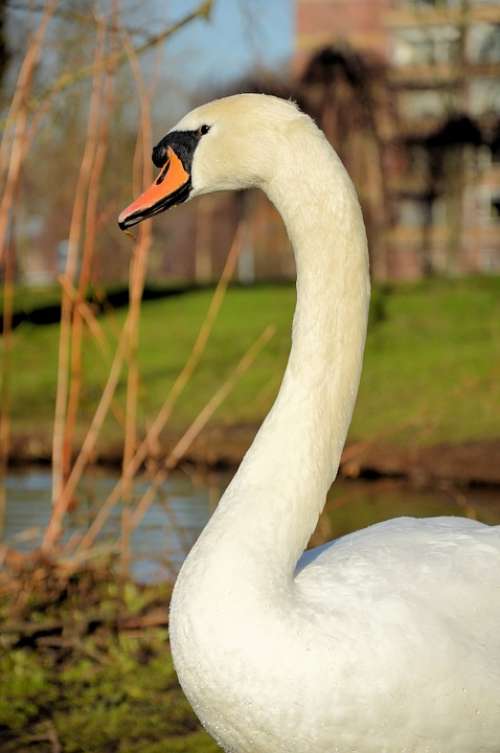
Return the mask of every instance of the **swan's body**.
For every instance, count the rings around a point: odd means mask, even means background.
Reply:
[[[363,222],[354,189],[342,165],[321,132],[291,104],[261,95],[240,95],[199,108],[182,120],[166,139],[210,125],[212,131],[199,139],[192,163],[190,194],[256,185],[263,189],[281,212],[295,250],[298,293],[290,358],[277,400],[210,521],[184,563],[172,598],[170,632],[172,650],[181,685],[204,725],[228,752],[242,753],[500,753],[500,529],[459,518],[397,519],[365,529],[302,555],[335,476],[354,405],[362,363],[369,296],[367,253]],[[144,211],[138,199],[119,219],[124,226]]]

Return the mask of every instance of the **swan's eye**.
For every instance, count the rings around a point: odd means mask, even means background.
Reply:
[[[199,128],[199,132],[200,136],[204,135],[208,133],[210,129],[210,126],[205,124]]]

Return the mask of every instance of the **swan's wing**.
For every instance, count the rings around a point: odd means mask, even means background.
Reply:
[[[295,599],[300,616],[296,630],[304,642],[321,647],[324,677],[337,676],[332,668],[341,665],[341,688],[355,691],[343,708],[361,710],[367,693],[366,707],[377,710],[378,719],[401,720],[407,712],[418,714],[418,731],[424,730],[429,719],[429,738],[441,734],[440,743],[448,736],[451,744],[417,746],[419,750],[475,750],[472,741],[491,741],[477,749],[498,751],[498,721],[500,717],[500,527],[490,527],[462,518],[411,519],[399,518],[367,528],[305,554],[297,566]],[[396,750],[408,750],[413,747],[401,744]],[[455,742],[467,740],[466,747]]]
[[[438,517],[429,519],[398,518],[363,529],[305,553],[297,565],[295,580],[302,599],[324,614],[346,609],[362,613],[391,611],[397,605],[400,612],[430,624],[433,620],[452,621],[457,632],[462,632],[480,627],[481,635],[497,645],[500,657],[500,526],[488,526],[465,518]]]
[[[449,516],[425,518],[398,517],[373,525],[333,540],[303,553],[297,564],[295,573],[296,577],[306,568],[312,565],[316,568],[329,568],[330,563],[336,564],[340,557],[343,561],[346,555],[353,552],[369,556],[374,554],[374,550],[384,552],[388,546],[387,555],[400,556],[413,567],[418,564],[419,556],[436,556],[443,547],[466,545],[467,550],[471,553],[478,552],[487,540],[494,550],[500,552],[500,526],[490,526],[468,518]]]

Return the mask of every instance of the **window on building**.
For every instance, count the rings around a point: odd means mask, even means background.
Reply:
[[[394,38],[393,57],[395,64],[401,66],[425,64],[431,61],[432,57],[432,46],[430,41],[426,34],[419,29],[404,29],[398,31]]]
[[[444,92],[434,89],[406,91],[401,92],[399,100],[401,115],[410,120],[417,120],[423,118],[440,118],[445,116],[449,109],[453,104],[453,95],[448,92]]]
[[[432,208],[432,225],[438,226],[446,224],[447,216],[447,211],[446,202],[443,197],[437,197],[433,203]]]
[[[394,63],[399,66],[418,65],[447,64],[457,62],[460,52],[460,35],[458,29],[451,25],[443,25],[438,27],[401,29],[394,34],[393,53]]]
[[[476,78],[470,81],[469,88],[469,107],[470,113],[474,116],[478,116],[490,114],[496,115],[500,114],[500,87],[497,80],[493,78]]]
[[[404,197],[399,200],[398,205],[398,212],[399,224],[404,227],[421,228],[429,225],[432,217],[432,204],[430,200],[425,197],[419,196]]]
[[[500,62],[500,24],[491,24],[484,23],[471,26],[468,31],[467,38],[467,56],[469,61],[475,63],[493,63]]]
[[[475,217],[477,225],[483,227],[489,226],[491,223],[491,194],[487,186],[482,185],[478,185],[476,189],[474,205],[475,209]]]

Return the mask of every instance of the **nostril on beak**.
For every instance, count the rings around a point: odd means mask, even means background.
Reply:
[[[160,144],[153,148],[152,156],[152,160],[155,166],[158,168],[162,167],[165,163],[167,158],[167,150],[165,146]]]

